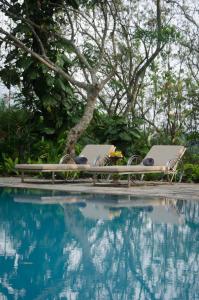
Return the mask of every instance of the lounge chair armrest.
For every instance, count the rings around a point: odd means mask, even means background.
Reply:
[[[177,168],[180,162],[181,166],[182,164],[182,159],[180,158],[175,158],[177,159],[172,159],[168,161],[166,165],[170,171],[171,170],[176,171]]]
[[[142,158],[138,155],[133,155],[128,159],[127,163],[128,167],[130,165],[136,164],[139,164],[142,160]]]
[[[102,165],[100,155],[93,161],[93,166],[97,166]]]
[[[176,159],[170,160],[167,164],[168,172],[173,172],[171,173],[175,174],[175,180],[179,182],[181,182],[184,174],[184,167],[182,158],[178,158]]]
[[[63,156],[62,156],[59,162],[59,164],[76,163],[75,162],[75,160],[74,162],[73,157],[68,154],[67,154]]]
[[[103,159],[99,156],[97,157],[93,163],[94,166],[106,166],[111,165],[111,161],[109,156],[107,154]]]

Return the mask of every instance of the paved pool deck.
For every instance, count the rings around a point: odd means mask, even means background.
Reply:
[[[187,183],[176,183],[170,184],[166,182],[146,182],[138,183],[134,185],[129,188],[124,185],[117,186],[107,185],[101,185],[99,184],[95,186],[91,182],[69,183],[61,182],[53,184],[48,180],[32,179],[28,181],[30,182],[21,183],[21,179],[17,177],[0,177],[0,187],[28,188],[39,189],[54,190],[70,192],[81,193],[107,194],[124,195],[133,195],[136,197],[148,197],[146,196],[155,197],[165,197],[174,199],[193,200],[199,200],[199,184]]]

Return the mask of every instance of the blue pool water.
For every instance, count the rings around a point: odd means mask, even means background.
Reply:
[[[151,299],[188,299],[192,300],[199,299],[199,202],[187,201],[159,198],[138,199],[128,196],[118,196],[65,194],[59,192],[22,190],[8,189],[0,189],[0,299],[65,299],[70,300],[103,299],[124,300]]]

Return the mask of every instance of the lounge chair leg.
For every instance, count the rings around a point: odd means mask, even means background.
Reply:
[[[128,174],[128,189],[131,185],[130,174]]]
[[[24,183],[24,172],[22,170],[21,175],[21,182]]]
[[[93,185],[95,185],[97,180],[97,175],[95,173],[93,176]]]
[[[55,182],[55,174],[56,173],[52,172],[52,184],[56,183]]]
[[[167,176],[168,182],[172,183],[174,176],[174,175],[173,173],[170,178],[169,173]]]

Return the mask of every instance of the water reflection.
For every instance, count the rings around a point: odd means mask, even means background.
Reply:
[[[199,299],[199,202],[183,201],[169,199],[136,199],[129,196],[79,195],[68,195],[50,192],[10,191],[0,190],[0,299],[162,299]]]

